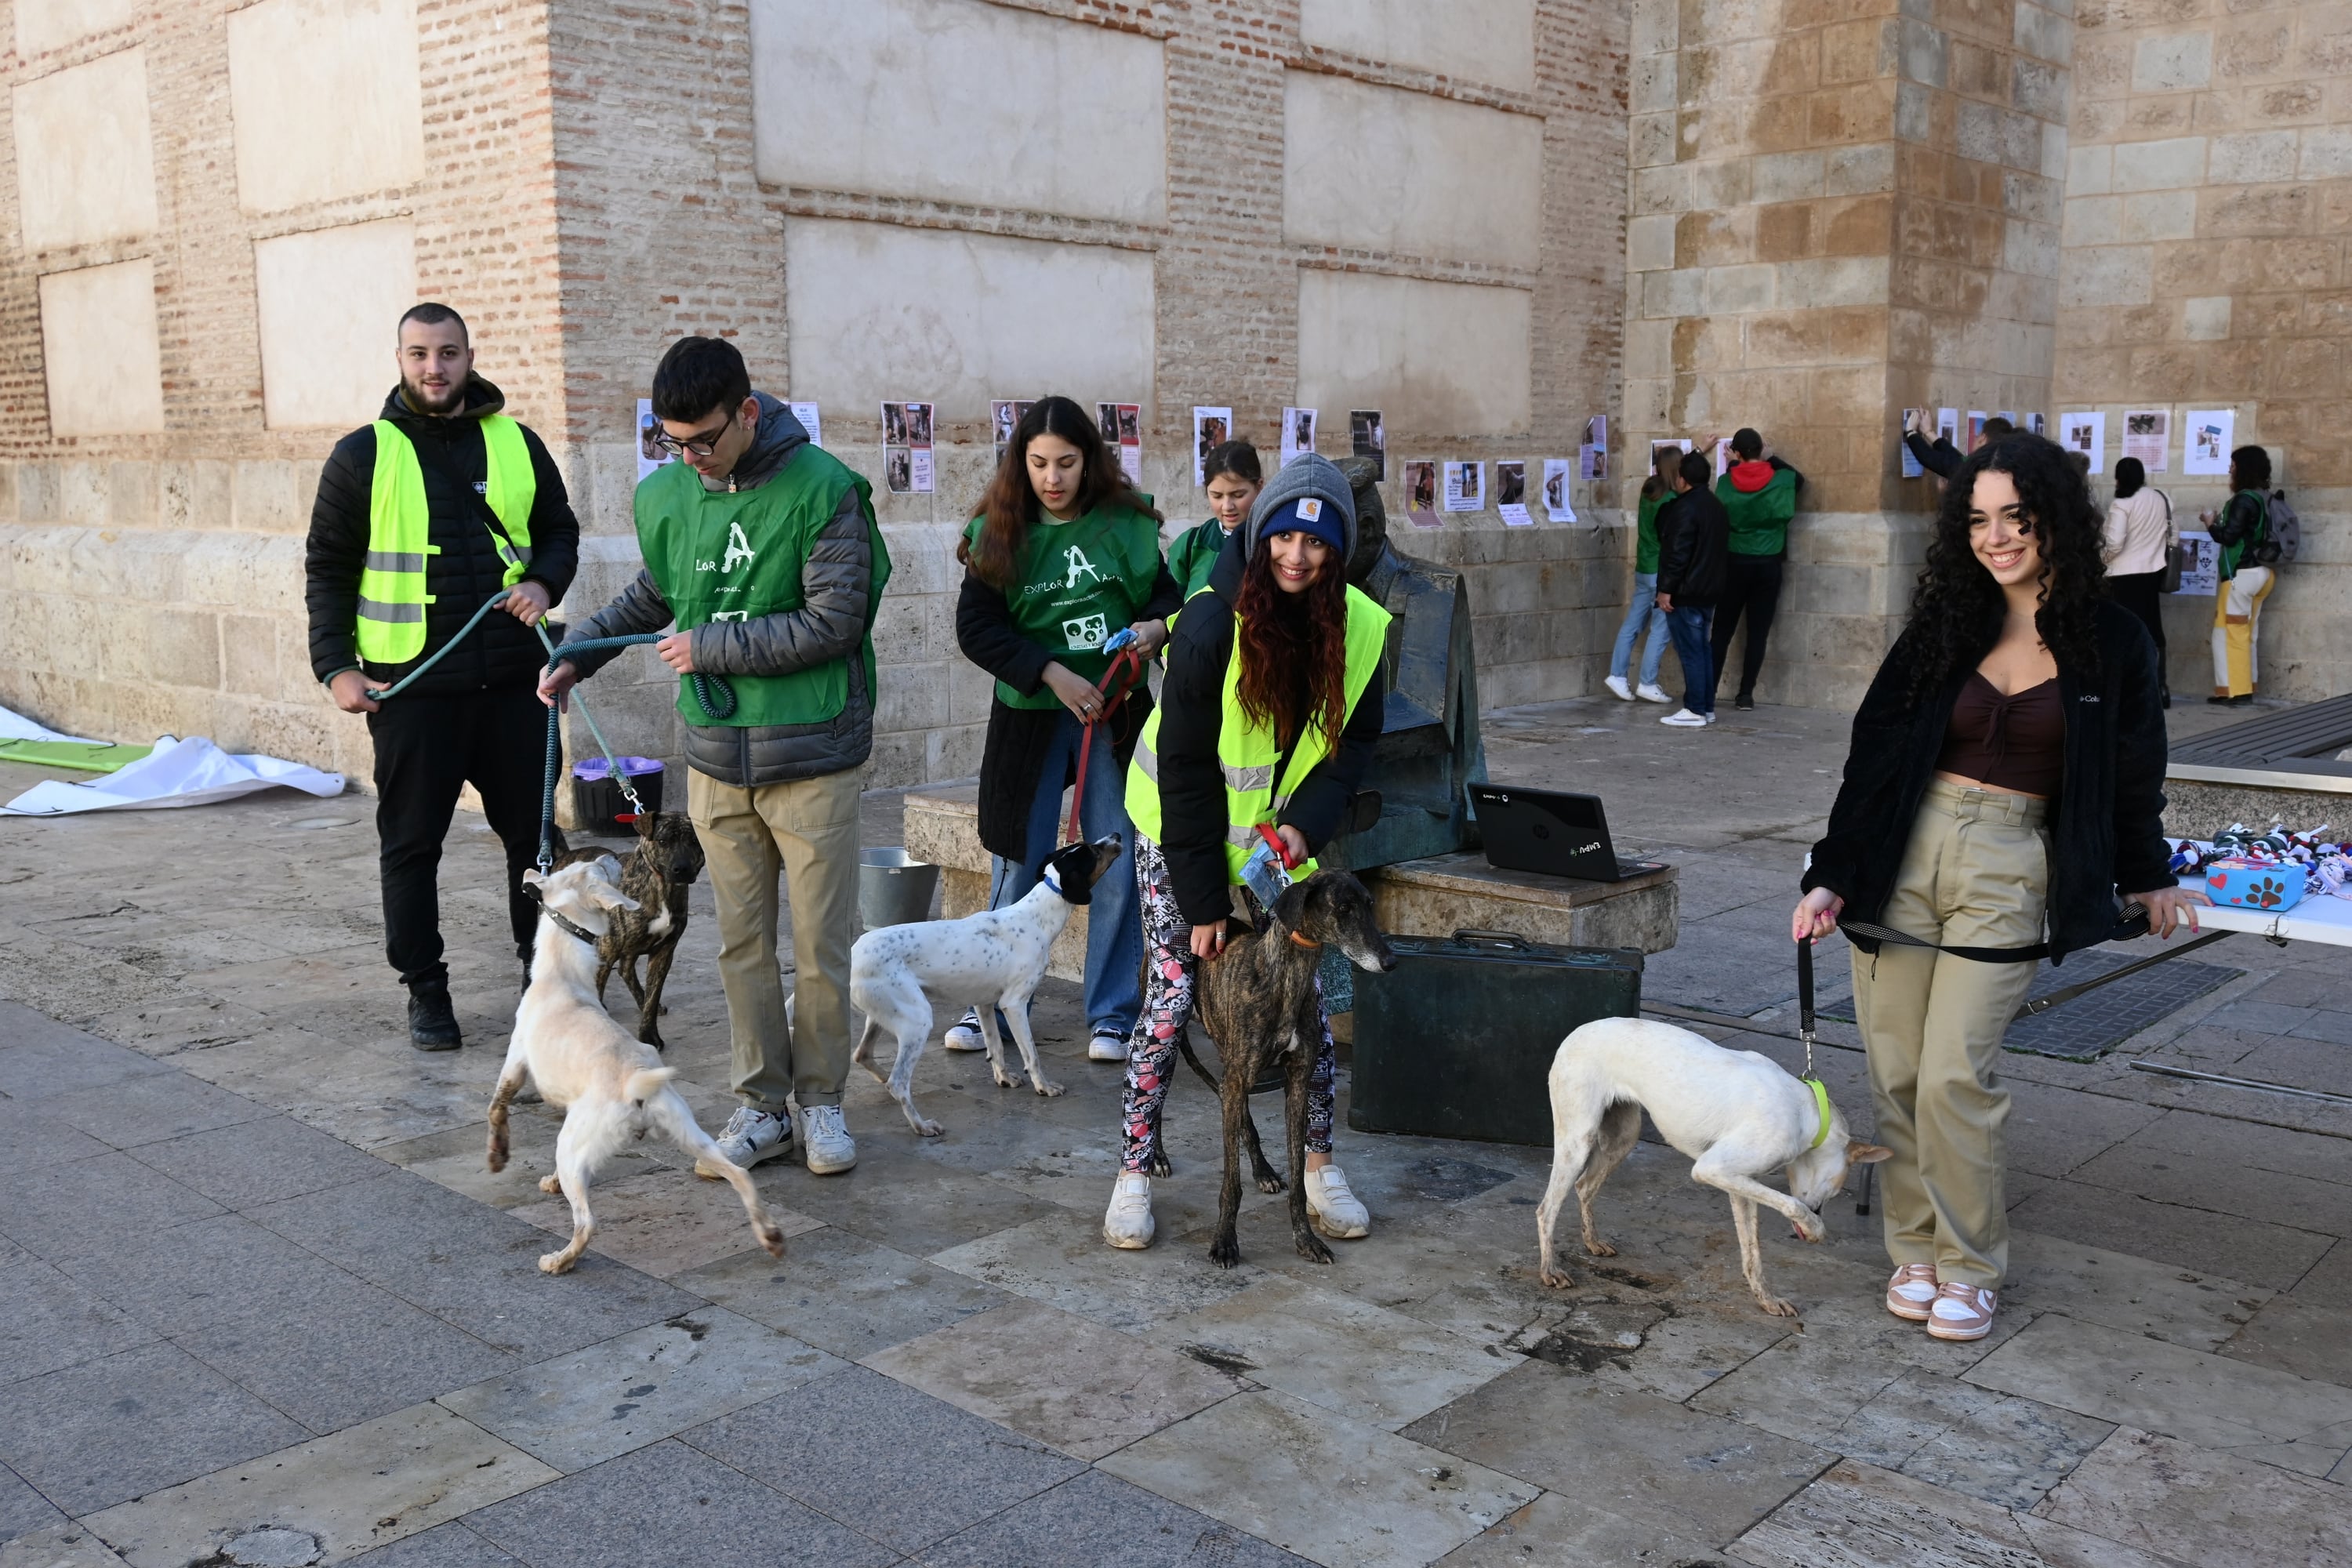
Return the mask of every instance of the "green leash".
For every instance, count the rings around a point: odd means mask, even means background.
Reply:
[[[1810,1086],[1820,1115],[1820,1126],[1808,1149],[1819,1149],[1829,1136],[1832,1121],[1832,1105],[1824,1082],[1816,1075],[1814,1060],[1816,1021],[1811,943],[1809,938],[1800,940],[1797,944],[1800,998],[1800,1037],[1806,1048],[1805,1070],[1801,1080]]]

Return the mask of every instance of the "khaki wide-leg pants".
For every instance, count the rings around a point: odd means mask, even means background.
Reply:
[[[848,985],[849,952],[856,931],[859,829],[860,771],[850,770],[746,790],[688,772],[688,811],[706,856],[720,932],[719,973],[730,1014],[734,1090],[746,1105],[782,1116],[788,1091],[803,1108],[840,1104],[850,1053]],[[788,1024],[777,959],[780,868],[792,910],[794,967],[793,1027]]]
[[[2005,1275],[2009,1232],[2004,1199],[2005,1124],[2011,1099],[1997,1072],[2002,1037],[2038,967],[2031,963],[1992,963],[1884,942],[1876,955],[1853,952],[1856,1017],[1864,1038],[1876,1106],[1877,1141],[1894,1152],[1883,1167],[1885,1242],[1895,1264],[1933,1263],[1939,1279],[1998,1289]],[[1925,940],[1959,946],[2019,947],[2041,941],[2048,893],[2049,855],[2044,801],[1934,781],[1921,805],[1891,899],[1876,922]]]

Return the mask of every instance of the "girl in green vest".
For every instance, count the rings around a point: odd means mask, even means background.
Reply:
[[[1234,441],[1212,448],[1202,466],[1211,517],[1179,537],[1168,552],[1169,569],[1185,599],[1206,588],[1214,563],[1228,540],[1247,518],[1263,484],[1259,456],[1249,443]]]
[[[1313,872],[1312,856],[1336,834],[1369,768],[1384,711],[1380,667],[1390,615],[1344,579],[1357,534],[1352,489],[1335,463],[1309,453],[1283,467],[1255,502],[1238,547],[1219,553],[1205,593],[1188,602],[1172,637],[1160,710],[1142,729],[1127,781],[1127,810],[1136,830],[1135,864],[1150,952],[1146,1010],[1129,1053],[1123,1165],[1104,1225],[1112,1247],[1140,1249],[1153,1238],[1150,1175],[1158,1160],[1160,1111],[1171,1069],[1191,1014],[1197,967],[1222,952],[1243,866],[1268,825],[1281,839],[1297,878]],[[1308,1093],[1307,1184],[1310,1219],[1324,1236],[1349,1239],[1368,1234],[1369,1216],[1331,1157],[1334,1058],[1328,1024],[1319,1033]]]
[[[1656,681],[1668,638],[1666,613],[1654,607],[1660,548],[1655,519],[1660,509],[1673,495],[1669,471],[1679,464],[1680,448],[1668,446],[1653,449],[1654,470],[1642,486],[1639,499],[1635,570],[1632,596],[1612,647],[1611,668],[1604,684],[1621,700],[1671,701]],[[1634,645],[1646,625],[1647,637],[1637,686],[1628,683]]]
[[[1120,629],[1131,630],[1143,658],[1157,653],[1181,598],[1159,550],[1160,515],[1128,482],[1091,417],[1066,396],[1034,403],[1020,420],[957,553],[966,569],[955,625],[961,651],[996,679],[979,777],[978,833],[992,858],[991,909],[1015,903],[1035,885],[1058,843],[1063,793],[1075,778],[1086,728],[1105,718],[1105,697],[1097,689],[1112,662],[1103,647]],[[1140,1000],[1141,941],[1134,893],[1133,834],[1122,801],[1121,771],[1151,704],[1139,682],[1088,750],[1080,825],[1089,840],[1118,832],[1127,847],[1092,889],[1085,987],[1092,1060],[1125,1061]],[[949,1049],[982,1049],[977,1013],[970,1011],[945,1037]]]

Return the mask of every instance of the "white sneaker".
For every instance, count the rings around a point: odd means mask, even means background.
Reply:
[[[788,1120],[748,1106],[738,1108],[715,1141],[722,1153],[737,1165],[747,1170],[765,1161],[787,1153],[791,1150],[793,1134]],[[719,1180],[719,1173],[701,1159],[695,1165],[696,1174],[707,1180]]]
[[[806,1169],[813,1174],[824,1175],[843,1173],[856,1166],[857,1155],[856,1143],[847,1131],[840,1106],[814,1106],[803,1109],[799,1114]]]
[[[1636,689],[1636,695],[1642,700],[1662,704],[1669,703],[1674,700],[1664,690],[1654,682],[1640,685]]]
[[[1685,706],[1661,719],[1660,722],[1664,725],[1675,727],[1704,727],[1710,722],[1709,718],[1691,711]]]
[[[978,1052],[986,1048],[977,1008],[971,1008],[946,1032],[942,1041],[945,1050],[960,1052]]]
[[[1612,674],[1605,678],[1604,684],[1608,689],[1621,700],[1633,701],[1635,695],[1624,676]]]
[[[1711,710],[1703,717],[1706,724],[1713,725],[1717,721],[1717,714],[1716,710]]]
[[[1306,1176],[1306,1197],[1311,1224],[1321,1235],[1337,1239],[1360,1238],[1368,1234],[1370,1218],[1367,1209],[1354,1195],[1340,1168],[1332,1163],[1318,1170],[1309,1170]]]
[[[1150,1177],[1140,1173],[1122,1172],[1118,1180],[1104,1224],[1104,1237],[1110,1246],[1123,1249],[1141,1249],[1149,1247],[1156,1230],[1150,1205]]]
[[[1088,1058],[1093,1061],[1124,1063],[1129,1058],[1128,1036],[1108,1031],[1097,1031],[1092,1036],[1088,1049]]]

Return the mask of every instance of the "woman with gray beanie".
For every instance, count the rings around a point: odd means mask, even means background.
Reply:
[[[1294,878],[1313,872],[1312,856],[1337,833],[1369,767],[1383,719],[1380,662],[1390,615],[1345,580],[1357,531],[1351,487],[1335,463],[1308,453],[1281,468],[1218,556],[1205,592],[1189,601],[1172,632],[1160,707],[1145,723],[1129,772],[1126,807],[1137,835],[1135,863],[1148,957],[1145,1009],[1129,1039],[1122,1168],[1105,1222],[1105,1239],[1115,1247],[1143,1248],[1153,1238],[1150,1174],[1158,1155],[1160,1113],[1181,1038],[1191,1016],[1197,967],[1221,952],[1244,866],[1265,827],[1278,838]],[[1331,1158],[1335,1058],[1328,1025],[1321,1031],[1309,1086],[1307,1191],[1310,1219],[1325,1237],[1353,1239],[1368,1233],[1370,1217]]]

